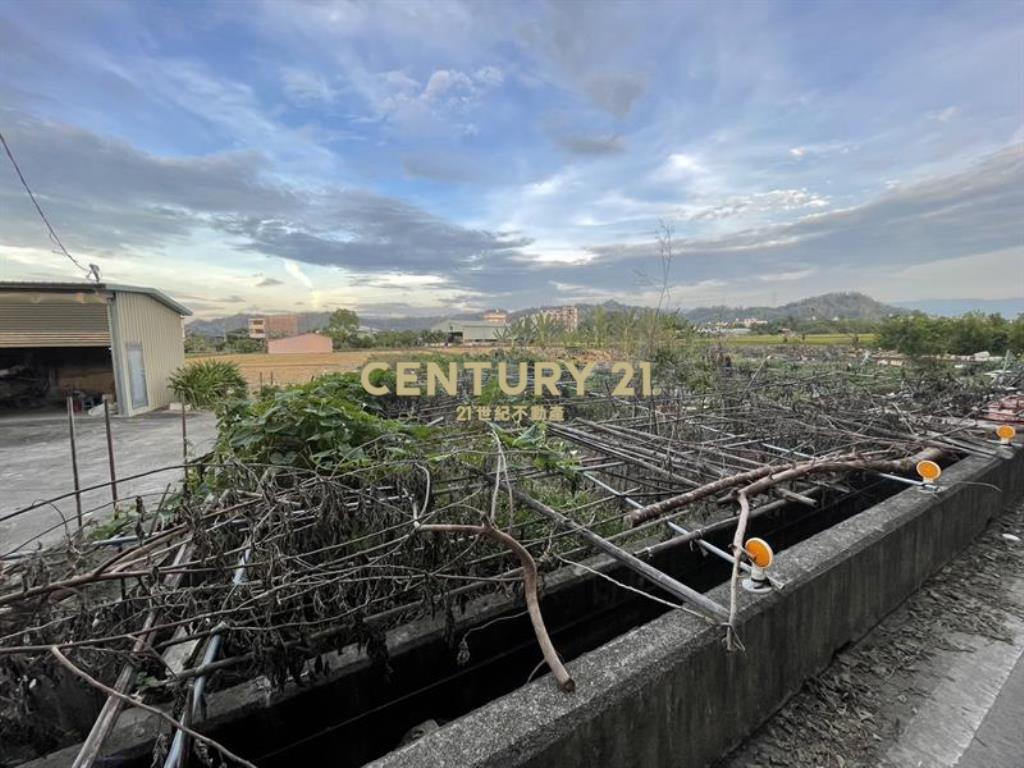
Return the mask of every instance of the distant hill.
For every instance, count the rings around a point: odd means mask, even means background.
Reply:
[[[1020,314],[1024,314],[1024,298],[1011,298],[1007,299],[937,299],[897,302],[898,306],[908,309],[921,311],[931,315],[950,316],[959,316],[969,312],[981,312],[987,314],[997,313],[1008,319],[1016,318]]]
[[[854,292],[827,293],[774,307],[763,306],[741,307],[713,306],[681,311],[682,315],[692,322],[701,323],[749,318],[755,318],[769,321],[793,318],[800,320],[828,320],[835,318],[850,320],[880,320],[891,315],[907,313],[907,309],[879,302],[861,293]]]
[[[718,321],[729,321],[751,317],[770,321],[791,318],[799,320],[829,320],[835,317],[847,320],[879,320],[894,314],[907,313],[910,309],[880,303],[861,293],[828,293],[775,307],[760,306],[744,307],[712,306],[679,311],[682,317],[696,324]],[[480,318],[480,313],[452,313],[444,315],[428,316],[393,317],[369,315],[359,315],[363,326],[381,330],[424,330],[444,320],[468,320]],[[235,314],[227,317],[192,321],[187,327],[190,333],[212,337],[247,327],[248,314]],[[320,329],[327,324],[330,312],[298,312],[300,333]],[[601,304],[577,304],[582,321],[599,307],[611,312],[644,309],[614,301],[608,301]],[[538,310],[561,305],[552,305],[509,312],[510,320],[516,320]]]
[[[187,323],[187,332],[194,334],[209,337],[219,337],[228,332],[243,329],[247,327],[249,317],[256,316],[258,313],[246,313],[205,320],[199,319]],[[321,328],[326,325],[331,312],[304,312],[296,313],[299,319],[298,324],[300,333],[309,332]]]
[[[388,316],[360,315],[361,324],[381,330],[425,330],[440,322],[447,320],[480,320],[480,313],[454,313],[442,315],[400,317],[402,316]]]
[[[378,330],[416,330],[427,329],[439,322],[448,319],[479,319],[479,313],[456,313],[452,314],[434,316],[398,317],[367,315],[359,315],[361,326]],[[187,324],[187,332],[212,338],[223,336],[227,332],[243,329],[247,327],[249,317],[258,316],[259,313],[246,313],[217,318],[194,320]],[[299,332],[304,333],[320,329],[327,325],[331,312],[303,312],[295,313],[298,317]]]

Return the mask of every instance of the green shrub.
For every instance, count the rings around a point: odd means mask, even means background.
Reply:
[[[305,384],[277,390],[265,390],[253,401],[231,403],[221,414],[216,451],[221,458],[257,463],[310,468],[333,469],[361,461],[365,456],[364,447],[373,442],[374,449],[395,457],[404,456],[411,439],[426,434],[428,428],[402,424],[382,417],[379,400],[366,395],[356,374],[327,374]]]
[[[196,408],[215,408],[233,397],[244,397],[247,389],[247,384],[238,366],[230,362],[214,360],[191,362],[177,370],[170,377],[170,387],[182,401]]]

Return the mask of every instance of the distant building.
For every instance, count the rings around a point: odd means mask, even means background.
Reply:
[[[316,333],[307,333],[299,335],[268,340],[267,345],[268,354],[324,353],[330,353],[333,349],[332,338]]]
[[[577,306],[562,306],[564,307],[548,308],[539,310],[529,315],[535,319],[542,317],[549,319],[559,324],[567,330],[572,331],[577,330],[579,323],[579,315]]]
[[[248,319],[248,334],[250,339],[271,339],[298,335],[298,316],[293,314],[253,316]]]
[[[454,344],[469,343],[480,343],[493,342],[498,340],[507,327],[504,323],[500,324],[486,321],[462,321],[446,320],[432,326],[430,330],[447,334],[446,343]]]
[[[699,333],[712,335],[717,334],[734,336],[743,335],[751,333],[751,329],[747,327],[733,327],[722,324],[713,324],[711,325],[702,326],[697,329]]]
[[[488,311],[483,314],[483,319],[485,322],[503,325],[507,323],[508,317],[508,313],[504,310],[494,309]]]

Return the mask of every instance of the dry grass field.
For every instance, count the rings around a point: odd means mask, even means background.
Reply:
[[[445,348],[424,348],[385,350],[378,349],[358,350],[349,350],[323,354],[319,353],[278,354],[257,353],[189,356],[188,362],[211,359],[236,363],[251,387],[255,389],[262,384],[290,384],[307,382],[314,377],[325,373],[358,371],[368,360],[398,360],[409,359],[426,354],[444,354],[459,355],[484,353],[492,348],[485,346],[453,346]]]
[[[448,355],[476,355],[492,351],[496,347],[479,345],[445,347],[421,347],[406,349],[382,349],[348,350],[322,354],[316,353],[280,354],[254,353],[189,356],[188,361],[211,359],[235,362],[252,389],[264,384],[287,384],[304,383],[324,373],[358,371],[368,360],[406,360],[433,354]],[[559,360],[567,357],[577,360],[608,362],[622,357],[610,350],[575,350],[570,354],[565,349],[556,347],[542,349],[534,347],[532,351],[542,359]],[[851,334],[809,334],[803,339],[792,339],[790,344],[831,345],[850,345],[855,337]],[[774,345],[783,343],[783,335],[751,335],[731,336],[713,340],[736,345]],[[858,340],[862,345],[870,345],[875,339],[874,334],[861,334]],[[703,339],[710,344],[712,339]]]

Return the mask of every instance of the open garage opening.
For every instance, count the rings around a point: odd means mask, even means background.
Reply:
[[[86,410],[100,404],[104,396],[115,399],[115,385],[114,370],[109,347],[53,347],[40,348],[0,349],[0,414],[53,410],[65,407],[66,398],[70,396],[76,411]]]

